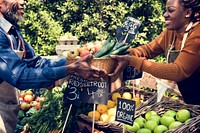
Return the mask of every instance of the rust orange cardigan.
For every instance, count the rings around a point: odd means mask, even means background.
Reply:
[[[165,30],[156,38],[150,43],[145,45],[140,46],[136,48],[130,48],[130,53],[132,56],[129,65],[133,66],[139,71],[144,71],[151,74],[156,77],[159,78],[175,81],[181,81],[187,78],[193,73],[196,71],[200,71],[200,25],[199,23],[197,24],[193,24],[192,28],[190,29],[184,46],[182,50],[177,58],[174,63],[161,63],[155,62],[148,60],[153,58],[157,56],[158,55],[166,53],[167,48],[172,42],[174,35],[176,36],[175,44],[175,48],[176,50],[180,50],[183,37],[184,33],[178,34],[177,32],[170,30]]]

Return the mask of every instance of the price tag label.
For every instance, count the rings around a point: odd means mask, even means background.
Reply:
[[[65,103],[70,103],[74,104],[78,106],[82,103],[88,103],[103,104],[107,104],[107,102],[109,91],[109,87],[110,87],[108,82],[104,81],[93,81],[85,79],[81,77],[75,75],[71,75],[68,81],[68,84],[66,89],[65,90],[64,95],[64,99]]]
[[[115,120],[125,124],[127,124],[132,126],[134,121],[135,107],[135,101],[133,100],[129,100],[121,98],[118,98],[117,101],[117,105],[116,116]]]
[[[116,33],[116,37],[119,43],[127,43],[129,44],[132,40],[138,33],[139,27],[140,27],[142,22],[137,19],[136,19],[132,17],[127,17],[122,27],[118,27]]]
[[[143,74],[143,72],[138,73],[136,69],[134,69],[136,68],[132,66],[128,66],[128,67],[124,69],[123,74],[123,80],[129,80],[141,78]]]

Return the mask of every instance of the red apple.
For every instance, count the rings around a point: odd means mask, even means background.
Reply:
[[[94,53],[95,53],[101,49],[102,45],[95,45],[94,48]]]
[[[83,57],[90,54],[90,51],[85,49],[86,50],[84,50],[80,53],[80,57]]]

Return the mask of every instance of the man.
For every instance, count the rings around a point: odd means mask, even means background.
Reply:
[[[67,65],[67,61],[65,57],[56,61],[41,58],[41,57],[36,55],[32,47],[26,43],[22,36],[21,36],[19,27],[16,22],[23,20],[24,8],[24,0],[0,0],[0,133],[14,133],[17,121],[17,114],[19,110],[18,93],[18,89],[37,88],[42,88],[50,86],[57,80],[65,77],[71,74],[77,74],[82,77],[89,79],[98,79],[100,75],[105,73],[100,70],[88,64],[94,57],[91,55],[81,58],[74,63]]]

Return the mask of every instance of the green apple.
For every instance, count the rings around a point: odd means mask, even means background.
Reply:
[[[148,120],[144,125],[144,127],[152,131],[153,131],[156,126],[158,125],[155,121],[151,120]]]
[[[169,125],[169,130],[172,129],[176,128],[177,127],[182,124],[181,122],[177,121],[173,122]]]
[[[158,115],[153,115],[149,117],[148,120],[152,120],[156,122],[158,125],[160,122],[160,118],[162,118]]]
[[[138,130],[137,133],[152,133],[151,130],[150,130],[146,128],[142,128]]]
[[[139,124],[140,128],[144,127],[145,122],[146,122],[145,118],[144,118],[141,116],[138,117],[133,121]]]
[[[154,133],[163,133],[169,129],[165,126],[163,125],[159,125],[154,128]]]
[[[172,110],[169,110],[167,111],[162,115],[174,117],[176,116],[176,111]]]
[[[176,114],[176,118],[178,121],[183,123],[184,122],[188,119],[190,118],[190,111],[186,109],[180,109],[182,110],[178,110],[178,112]]]
[[[169,127],[170,124],[176,120],[174,118],[169,116],[165,116],[163,115],[160,120],[160,123],[165,126],[168,127]]]
[[[190,118],[186,120],[185,123],[189,122],[192,118]]]
[[[157,112],[156,112],[152,110],[153,111],[150,111],[146,112],[145,117],[145,118],[147,121],[149,117],[153,115],[158,115]]]
[[[127,125],[125,125],[125,128],[130,131],[133,132],[137,132],[140,128],[139,124],[135,122],[134,121],[133,126]]]

